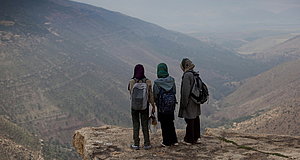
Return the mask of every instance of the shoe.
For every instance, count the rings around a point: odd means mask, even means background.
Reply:
[[[162,143],[161,144],[162,147],[166,147],[168,146]]]
[[[191,145],[193,144],[185,141],[182,141],[183,144],[187,145]]]
[[[175,143],[172,145],[177,146],[179,145],[179,143]]]
[[[132,144],[130,147],[135,150],[139,150],[140,148],[140,147]]]
[[[161,146],[164,147],[170,147],[172,145],[166,145],[162,143],[161,142]]]
[[[148,150],[152,148],[152,146],[151,145],[147,145],[143,147],[145,150]]]
[[[195,141],[194,144],[201,144],[201,141],[199,139]]]

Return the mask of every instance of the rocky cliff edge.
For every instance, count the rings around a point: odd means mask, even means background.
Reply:
[[[292,136],[269,135],[265,134],[248,134],[230,130],[220,129],[207,129],[201,138],[201,143],[193,145],[186,145],[180,142],[178,146],[165,147],[159,146],[162,140],[160,131],[154,134],[151,134],[151,141],[153,148],[149,150],[133,150],[129,147],[132,142],[132,129],[106,125],[101,127],[91,127],[85,128],[75,131],[73,138],[73,144],[76,150],[82,157],[85,160],[114,159],[242,159],[246,160],[259,159],[300,159],[300,137]],[[184,130],[177,130],[178,139],[182,141],[184,134]]]

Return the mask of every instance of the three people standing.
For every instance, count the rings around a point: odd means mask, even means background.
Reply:
[[[174,124],[174,112],[176,100],[176,87],[174,78],[168,74],[168,66],[164,63],[160,63],[157,67],[157,77],[159,78],[154,81],[153,92],[152,89],[151,81],[144,76],[144,67],[140,64],[136,65],[134,69],[134,76],[129,82],[128,89],[131,95],[131,110],[133,126],[133,134],[134,144],[130,147],[134,149],[139,149],[139,134],[140,121],[141,119],[142,129],[144,137],[144,149],[150,149],[151,147],[148,128],[149,104],[152,106],[152,113],[155,113],[155,103],[158,109],[158,120],[161,124],[163,141],[160,145],[165,146],[178,145],[178,141]],[[190,59],[184,58],[181,63],[181,68],[184,72],[182,77],[181,88],[181,93],[179,113],[178,116],[184,119],[187,125],[186,128],[186,132],[183,143],[188,144],[193,144],[197,143],[200,136],[200,121],[199,117],[201,113],[200,105],[191,100],[190,93],[194,83],[194,75],[195,71],[193,70],[195,66]]]

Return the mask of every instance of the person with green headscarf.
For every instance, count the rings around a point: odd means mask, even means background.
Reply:
[[[163,142],[160,144],[165,147],[165,146],[178,145],[178,142],[175,128],[174,123],[174,111],[176,103],[176,95],[175,97],[176,92],[175,79],[169,75],[167,65],[164,63],[160,63],[157,67],[157,74],[158,80],[157,78],[154,82],[153,90],[154,100],[158,109],[157,108],[158,114],[158,120],[161,124]],[[165,101],[165,99],[161,97],[163,94],[167,95],[167,96],[171,102],[171,106],[170,110],[167,111],[162,107],[166,107],[166,105],[162,106],[162,104],[166,104],[165,103],[161,101]]]

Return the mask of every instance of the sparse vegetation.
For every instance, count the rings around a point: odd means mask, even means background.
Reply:
[[[0,135],[12,140],[19,144],[29,148],[32,150],[37,151],[40,149],[40,145],[38,137],[35,136],[25,129],[9,121],[2,116],[0,116]]]
[[[46,160],[50,160],[54,159],[59,160],[76,159],[80,159],[79,155],[76,153],[74,151],[72,147],[68,145],[63,145],[57,141],[51,139],[51,140],[45,142],[45,144],[43,147],[43,148],[42,152],[45,159]]]
[[[223,141],[227,143],[230,143],[236,146],[241,149],[251,150],[254,151],[262,153],[276,156],[280,157],[289,158],[289,157],[279,153],[275,153],[262,151],[256,149],[245,145],[240,145],[233,141],[229,140],[224,137],[217,137],[222,141]]]

